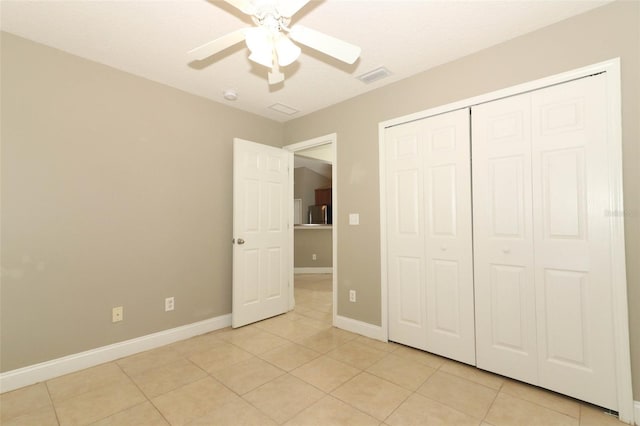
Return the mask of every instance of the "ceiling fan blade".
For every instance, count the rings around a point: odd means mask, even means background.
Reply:
[[[277,4],[277,10],[280,15],[284,17],[290,18],[297,12],[305,6],[311,0],[280,0]]]
[[[245,33],[247,29],[240,29],[220,37],[200,46],[190,50],[187,54],[195,60],[201,60],[217,53],[245,40]]]
[[[296,25],[290,29],[289,35],[293,40],[333,57],[348,64],[353,64],[357,59],[361,52],[361,48],[352,44],[343,41],[312,29],[298,25]]]
[[[251,0],[223,0],[227,3],[235,7],[244,13],[250,15],[254,15],[257,11],[255,6]]]

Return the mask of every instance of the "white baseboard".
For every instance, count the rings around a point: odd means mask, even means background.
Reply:
[[[333,268],[331,267],[297,267],[295,268],[294,269],[294,274],[326,274],[333,273]]]
[[[336,314],[334,325],[339,328],[371,338],[382,341],[386,341],[382,327],[374,325],[342,316]]]
[[[634,401],[634,417],[635,425],[636,425],[640,426],[640,401]]]
[[[231,314],[217,317],[132,339],[59,358],[10,371],[0,374],[0,389],[2,393],[91,367],[107,362],[189,338],[227,327],[231,325]]]

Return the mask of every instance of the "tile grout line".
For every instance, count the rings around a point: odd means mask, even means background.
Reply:
[[[144,397],[158,413],[166,422],[167,424],[172,425],[169,421],[160,410],[147,395],[134,379],[128,374],[121,365],[117,363],[117,360],[114,361],[114,363],[121,371],[133,384],[141,393]],[[103,420],[117,414],[125,411],[133,407],[144,404],[144,402],[142,402],[133,406],[128,407],[116,413],[112,413],[112,414],[100,420]]]
[[[338,397],[332,394],[332,392],[345,385],[366,371],[362,369],[360,372],[341,384],[340,384],[326,394],[330,397],[335,399],[356,410],[359,412],[364,414],[372,418],[377,421],[380,421],[380,425],[384,424],[387,419],[381,421],[377,418],[372,415],[372,414],[365,412],[359,408],[347,401],[345,401]]]
[[[102,385],[95,387],[93,387],[80,393],[64,398],[56,403],[51,395],[51,392],[49,386],[49,382],[56,379],[67,376],[71,376],[77,374],[103,366],[111,364],[116,366],[124,376],[128,380],[141,391],[142,395],[146,398],[146,395],[140,389],[130,376],[125,372],[119,364],[114,360],[83,369],[78,371],[53,378],[43,382],[45,385],[55,412],[58,425],[62,425],[58,412],[58,405],[98,390],[112,385],[114,384],[106,385]],[[94,421],[91,424],[109,417],[131,408],[132,405],[121,410]]]
[[[53,409],[57,424],[60,425],[61,423],[58,415],[58,411],[52,397],[51,392],[48,385],[48,380],[43,382],[43,386],[44,385],[48,395],[52,408]]]
[[[415,394],[416,394],[416,391],[410,391],[410,394],[399,403],[385,418],[382,422],[381,424],[384,423],[386,424],[387,420],[404,404],[407,400]]]
[[[482,421],[490,424],[487,419],[488,416],[502,390],[506,382],[503,381],[500,386],[496,391],[496,393],[483,418]]]
[[[451,374],[444,370],[442,370],[442,367],[445,366],[447,361],[444,361],[436,370],[425,382],[425,383],[431,379],[436,372],[439,372],[455,378],[462,379],[468,381],[469,383],[481,385],[480,384],[459,376]],[[427,396],[417,393],[419,395],[436,403],[440,404],[466,416],[473,417],[473,416],[458,409],[442,402],[436,400]],[[485,419],[498,394],[499,393],[496,389],[496,394],[489,408],[482,419],[479,419],[481,424]],[[489,389],[495,390],[486,386],[482,385],[483,386]],[[502,384],[499,386],[502,387]]]
[[[548,390],[525,382],[521,382],[515,379],[511,379],[504,376],[499,377],[505,377],[505,381],[498,392],[498,394],[502,393],[508,396],[531,404],[543,409],[549,410],[561,415],[581,421],[582,406],[585,402]],[[575,402],[578,406],[578,416],[575,417],[563,412],[529,399],[524,398],[510,393],[504,390],[504,386],[507,382],[507,380],[515,380],[518,384],[523,384],[534,389],[541,391],[568,401]]]

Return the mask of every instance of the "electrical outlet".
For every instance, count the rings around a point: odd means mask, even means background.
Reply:
[[[312,260],[315,261],[317,260],[317,256],[314,252],[314,254],[312,254]]]
[[[165,298],[165,311],[173,311],[174,309],[174,297],[167,297],[169,298]]]
[[[350,290],[349,293],[349,301],[352,302],[356,302],[356,291],[354,290]]]
[[[121,306],[117,307],[114,307],[112,310],[112,321],[113,323],[122,321],[123,319],[123,307]]]

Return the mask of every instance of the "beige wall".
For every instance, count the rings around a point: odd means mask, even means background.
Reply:
[[[2,69],[2,220],[1,367],[4,371],[225,314],[231,313],[231,179],[232,139],[238,137],[281,146],[283,125],[277,123],[4,33],[2,33],[1,57]],[[124,322],[111,324],[111,307],[124,305]],[[175,296],[175,312],[164,313],[164,297]]]
[[[504,43],[290,122],[285,124],[285,142],[289,143],[335,132],[338,139],[337,151],[339,198],[338,235],[338,314],[376,325],[381,323],[378,155],[378,123],[390,119],[617,57],[621,57],[622,77],[624,181],[626,221],[625,229],[633,372],[635,400],[640,400],[640,169],[640,107],[640,1],[619,1],[590,12]],[[360,226],[347,226],[348,213],[360,213]],[[348,303],[348,288],[358,291],[358,303]],[[387,64],[392,72],[394,64]]]
[[[294,267],[299,268],[303,267],[308,268],[323,268],[332,266],[332,228],[318,229],[298,229],[294,230]],[[312,260],[312,254],[316,254],[316,261]]]

